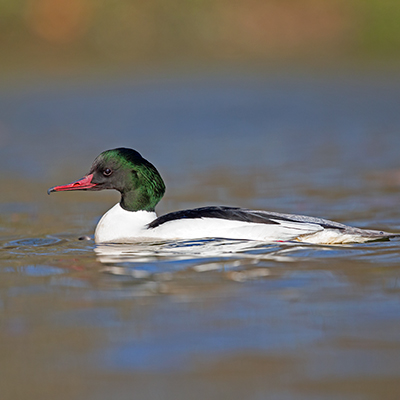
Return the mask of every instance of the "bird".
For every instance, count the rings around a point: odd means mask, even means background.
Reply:
[[[182,240],[222,238],[230,239],[253,240],[267,242],[297,242],[330,245],[367,242],[381,240],[387,240],[400,236],[398,234],[375,230],[362,229],[321,218],[228,206],[209,206],[172,212],[158,217],[154,209],[165,193],[166,186],[158,170],[137,151],[129,148],[121,147],[105,151],[95,158],[88,174],[73,183],[50,188],[47,193],[66,191],[85,190],[96,191],[110,189],[120,191],[121,200],[102,216],[95,229],[94,239],[96,243],[130,243],[141,240]]]

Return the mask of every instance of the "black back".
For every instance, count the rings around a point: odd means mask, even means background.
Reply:
[[[299,216],[261,211],[255,211],[236,207],[216,206],[212,206],[186,210],[169,213],[158,218],[151,222],[148,226],[148,228],[154,228],[164,223],[175,220],[181,219],[214,218],[238,221],[254,223],[271,224],[279,224],[279,220],[284,221],[311,223],[317,224],[325,228],[346,229],[344,225],[330,221],[317,218]]]

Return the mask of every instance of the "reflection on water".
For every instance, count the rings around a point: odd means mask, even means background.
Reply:
[[[66,238],[25,238],[2,242],[0,253],[0,284],[2,319],[0,354],[8,366],[3,378],[10,396],[25,396],[29,393],[38,398],[46,391],[61,398],[110,398],[112,389],[118,390],[122,399],[128,396],[133,384],[143,399],[153,392],[171,398],[179,393],[203,392],[211,384],[221,398],[239,398],[247,393],[254,399],[257,392],[290,393],[289,397],[328,396],[351,397],[354,390],[361,396],[381,396],[386,385],[390,385],[396,395],[399,351],[400,278],[398,241],[350,246],[324,246],[288,244],[265,244],[242,241],[213,240],[94,246],[91,242],[77,240],[78,236]],[[28,377],[23,386],[14,385],[22,373]],[[372,377],[376,377],[375,386],[363,385]],[[60,384],[67,385],[68,390],[59,396]],[[201,398],[195,393],[190,398]]]
[[[57,181],[72,181],[86,172],[93,157],[106,148],[123,145],[135,147],[156,164],[167,182],[168,191],[159,213],[216,203],[314,215],[365,228],[400,231],[398,179],[400,132],[397,82],[359,80],[340,82],[317,80],[252,80],[239,81],[151,83],[100,89],[57,88],[0,95],[0,150],[8,150],[0,159],[2,167],[0,209],[0,317],[1,399],[220,399],[400,399],[399,371],[400,349],[400,241],[335,246],[227,240],[140,242],[129,245],[95,245],[92,240],[77,240],[91,234],[100,216],[118,200],[113,193],[70,193],[49,198],[45,190]]]
[[[142,399],[154,391],[170,398],[180,392],[203,391],[210,383],[222,398],[237,398],[248,393],[255,398],[257,392],[289,393],[289,398],[337,396],[350,399],[354,390],[361,396],[377,398],[384,393],[384,385],[390,385],[396,394],[399,350],[400,278],[398,241],[350,246],[324,246],[288,244],[262,244],[257,242],[214,240],[95,246],[76,237],[60,239],[43,237],[3,241],[0,252],[2,262],[0,286],[2,317],[1,342],[8,345],[1,348],[2,359],[7,361],[6,386],[10,394],[27,395],[30,390],[38,399],[44,388],[55,396],[60,386],[68,376],[68,391],[60,398],[82,397],[109,398],[112,388],[127,397],[134,381]],[[16,387],[15,382],[21,374],[27,374],[26,384]],[[367,383],[371,377],[376,377],[373,389]],[[196,393],[189,398],[201,398]]]
[[[269,249],[276,249],[277,245],[269,245],[262,242],[242,240],[222,239],[201,239],[197,240],[185,240],[154,242],[138,242],[132,245],[104,244],[97,245],[94,249],[99,261],[105,263],[109,262],[120,263],[125,261],[134,262],[146,262],[167,259],[173,261],[188,259],[202,259],[213,256],[232,257],[232,254],[240,254],[242,258],[247,256],[253,258],[257,263],[257,257],[264,257],[262,256],[252,255],[251,250],[255,252],[259,249],[265,251],[265,257],[274,256],[276,252],[270,252]]]

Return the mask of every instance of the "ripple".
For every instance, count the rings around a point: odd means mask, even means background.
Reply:
[[[5,249],[10,249],[22,247],[41,247],[50,246],[58,244],[64,240],[59,238],[53,237],[47,237],[45,238],[27,238],[14,240],[6,243],[4,246]]]

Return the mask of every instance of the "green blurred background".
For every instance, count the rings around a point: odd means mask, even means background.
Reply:
[[[330,67],[341,63],[358,65],[398,65],[400,51],[400,1],[396,0],[232,0],[146,0],[0,0],[0,70],[4,76],[21,71],[35,72],[73,73],[77,71],[94,71],[118,68],[164,68],[168,66],[188,68],[226,64],[275,65],[312,64]]]

